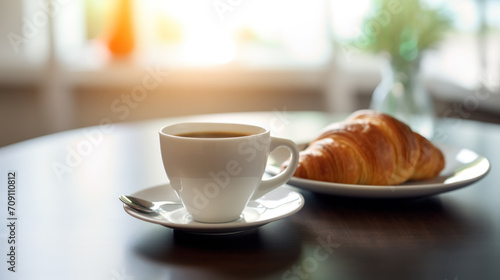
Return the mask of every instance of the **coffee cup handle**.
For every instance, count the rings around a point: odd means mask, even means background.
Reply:
[[[288,149],[291,154],[290,162],[285,170],[274,176],[268,179],[263,179],[260,185],[256,190],[250,199],[253,200],[258,199],[274,189],[283,185],[293,176],[298,165],[299,151],[296,144],[292,141],[288,139],[281,138],[275,137],[271,137],[270,149],[270,153],[279,147],[284,147]]]

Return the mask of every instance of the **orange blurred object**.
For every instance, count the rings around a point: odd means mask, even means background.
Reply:
[[[118,0],[117,4],[115,12],[114,10],[115,16],[112,23],[112,27],[108,40],[108,47],[112,55],[121,57],[129,55],[133,51],[135,46],[135,42],[133,26],[133,14],[132,0]]]

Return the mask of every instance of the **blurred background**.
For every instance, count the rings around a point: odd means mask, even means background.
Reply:
[[[362,108],[368,108],[373,91],[381,81],[381,55],[366,51],[357,44],[367,32],[380,34],[384,32],[384,22],[372,22],[367,28],[366,19],[373,11],[375,0],[271,0],[216,0],[194,1],[152,0],[1,0],[0,8],[0,146],[55,132],[107,122],[127,122],[180,115],[248,111],[282,111],[313,110],[343,114]],[[453,22],[436,45],[418,57],[425,87],[434,101],[436,116],[480,120],[500,123],[500,0],[421,0],[429,7],[443,10]],[[388,2],[397,12],[398,0]]]

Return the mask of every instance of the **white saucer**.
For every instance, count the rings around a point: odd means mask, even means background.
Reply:
[[[486,176],[490,169],[490,164],[486,157],[468,149],[437,145],[444,154],[446,163],[442,172],[435,178],[426,180],[407,182],[399,185],[391,186],[359,185],[334,183],[305,179],[296,177],[292,177],[287,183],[296,187],[319,193],[360,198],[381,198],[385,199],[394,198],[415,198],[433,195],[458,189],[469,185],[481,179]],[[271,155],[267,170],[268,173],[273,174],[279,172],[281,164],[287,159],[288,155],[286,152],[278,150]],[[305,149],[305,144],[299,146],[299,150]]]
[[[142,213],[132,210],[130,207],[123,205],[125,212],[134,217],[145,221],[162,225],[173,229],[202,234],[229,234],[236,233],[255,228],[291,215],[299,211],[304,206],[304,199],[302,195],[285,187],[281,187],[274,190],[257,200],[249,202],[245,208],[240,219],[231,222],[223,223],[202,223],[193,221],[190,215],[183,206],[174,191],[169,184],[166,184],[142,190],[131,195],[152,201],[168,201],[177,202],[178,204],[161,206],[165,211],[161,214],[150,214]]]

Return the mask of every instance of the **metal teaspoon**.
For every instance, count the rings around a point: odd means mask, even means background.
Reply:
[[[119,198],[123,203],[132,208],[135,210],[146,213],[158,213],[161,209],[162,211],[161,206],[166,204],[175,205],[180,205],[180,203],[173,202],[169,201],[153,202],[147,200],[132,196],[121,195]]]

